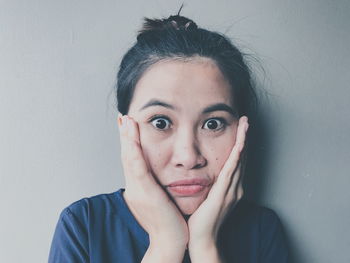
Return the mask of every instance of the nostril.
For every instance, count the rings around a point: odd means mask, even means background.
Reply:
[[[193,169],[197,169],[202,167],[202,164],[198,164],[194,166]]]
[[[186,167],[189,169],[199,169],[205,166],[206,166],[207,162],[208,161],[205,160],[198,162],[193,166],[192,167],[190,166]],[[183,163],[178,163],[177,162],[176,167],[184,167],[187,166]]]
[[[205,160],[203,160],[203,161],[197,164],[192,168],[194,169],[198,169],[203,167],[206,166],[207,161]]]

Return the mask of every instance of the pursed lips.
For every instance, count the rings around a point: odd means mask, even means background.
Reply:
[[[208,179],[202,178],[191,178],[193,179],[188,179],[180,180],[173,182],[166,186],[170,191],[176,194],[183,196],[191,196],[197,194],[198,194],[204,190],[204,189],[210,185],[210,181]]]
[[[169,184],[166,186],[169,187],[179,186],[186,185],[199,185],[206,186],[210,185],[210,181],[208,179],[202,178],[194,178],[190,179],[185,179],[176,181]]]

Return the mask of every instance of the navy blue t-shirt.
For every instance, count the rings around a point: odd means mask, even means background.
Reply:
[[[147,233],[138,223],[129,209],[123,197],[124,188],[109,194],[102,194],[88,198],[84,198],[75,202],[63,210],[56,227],[49,255],[49,263],[135,263],[141,261],[149,245],[149,237]],[[258,206],[250,202],[242,200],[237,205],[233,211],[229,213],[219,232],[218,247],[220,253],[226,262],[243,263],[283,263],[287,262],[288,253],[282,226],[278,217],[271,209]],[[184,262],[191,262],[188,253],[185,253]]]

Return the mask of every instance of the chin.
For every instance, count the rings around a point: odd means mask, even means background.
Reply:
[[[182,213],[184,215],[190,215],[194,213],[204,200],[205,200],[206,196],[200,196],[198,197],[175,197],[174,200],[179,209]]]

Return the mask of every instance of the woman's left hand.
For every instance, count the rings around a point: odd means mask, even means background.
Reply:
[[[243,197],[243,192],[241,174],[240,155],[244,147],[245,139],[248,126],[248,118],[244,116],[240,118],[236,134],[236,139],[235,144],[229,156],[220,172],[207,197],[194,213],[190,217],[188,221],[189,235],[189,240],[188,247],[192,263],[193,262],[220,262],[216,246],[216,238],[221,224],[230,207],[234,206]]]

